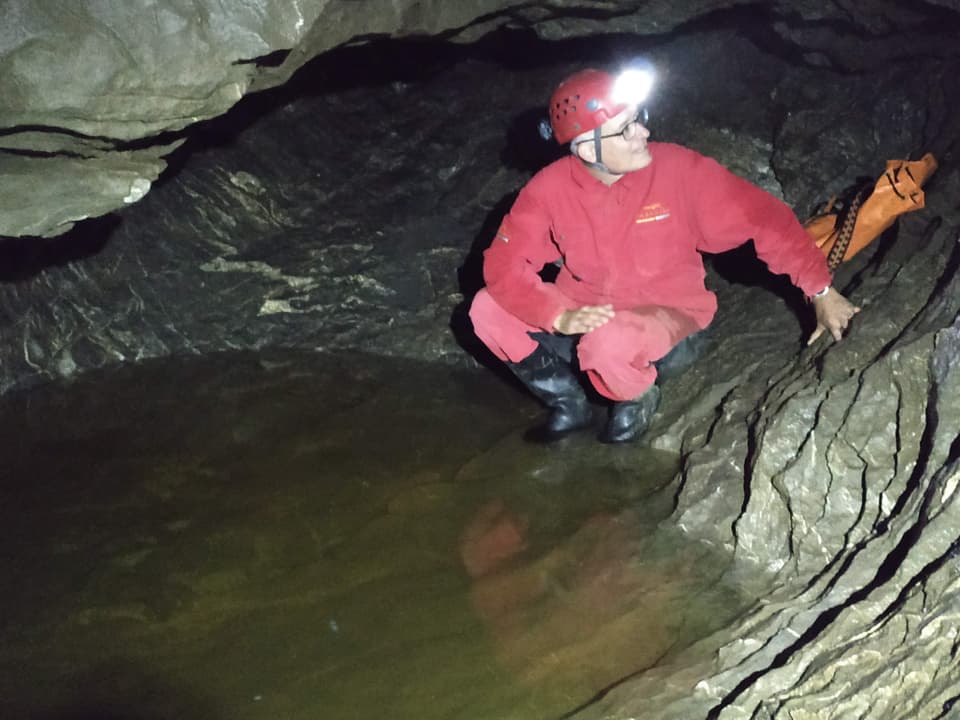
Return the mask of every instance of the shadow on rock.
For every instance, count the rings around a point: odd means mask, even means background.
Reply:
[[[17,237],[0,237],[0,282],[16,283],[30,280],[47,268],[66,265],[95,255],[102,251],[122,221],[116,214],[81,221],[69,232],[53,238],[44,238],[27,236]]]
[[[786,275],[773,275],[758,257],[752,241],[725,253],[709,256],[708,265],[724,280],[730,284],[751,287],[759,287],[780,298],[797,318],[804,330],[813,331],[810,321],[810,310],[806,303],[802,294],[792,284]]]
[[[509,211],[518,193],[512,192],[498,201],[487,215],[480,229],[476,235],[464,260],[457,270],[459,287],[464,299],[453,310],[450,320],[450,328],[458,344],[481,365],[513,382],[513,376],[504,366],[480,341],[476,336],[468,314],[475,295],[484,287],[483,272],[483,253],[490,244],[503,218]]]
[[[566,155],[568,151],[567,146],[558,144],[554,139],[545,139],[540,135],[539,124],[547,119],[546,109],[538,106],[527,110],[513,118],[507,130],[506,143],[500,155],[501,162],[505,167],[530,173],[534,173]]]

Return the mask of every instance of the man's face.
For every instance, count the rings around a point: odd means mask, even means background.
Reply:
[[[630,106],[601,126],[601,136],[606,136],[601,141],[602,162],[612,173],[619,175],[646,167],[653,160],[646,142],[651,133],[637,118],[638,106]],[[595,162],[595,149],[592,139],[578,146],[589,155],[583,159]]]

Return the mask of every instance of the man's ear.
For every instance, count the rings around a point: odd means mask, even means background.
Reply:
[[[574,154],[583,161],[589,163],[596,163],[596,154],[595,143],[589,140],[577,143],[574,147]]]

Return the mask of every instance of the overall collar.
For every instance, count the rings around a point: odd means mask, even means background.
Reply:
[[[571,177],[575,184],[586,192],[600,194],[605,193],[628,192],[646,181],[647,171],[652,167],[652,163],[646,167],[625,174],[616,182],[609,186],[593,176],[584,164],[573,154],[567,156]],[[655,163],[655,154],[651,147],[651,152],[654,156]]]

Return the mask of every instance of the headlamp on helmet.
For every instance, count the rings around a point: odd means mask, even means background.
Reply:
[[[633,63],[616,76],[603,71],[592,69],[583,70],[569,77],[558,86],[551,97],[549,111],[549,128],[544,122],[539,126],[540,133],[546,140],[552,134],[560,144],[566,144],[582,133],[596,129],[631,105],[640,105],[646,101],[654,84],[653,68],[647,63]]]
[[[645,68],[631,67],[624,70],[615,78],[611,95],[615,103],[626,105],[641,105],[649,98],[654,82],[654,76],[652,70]]]

